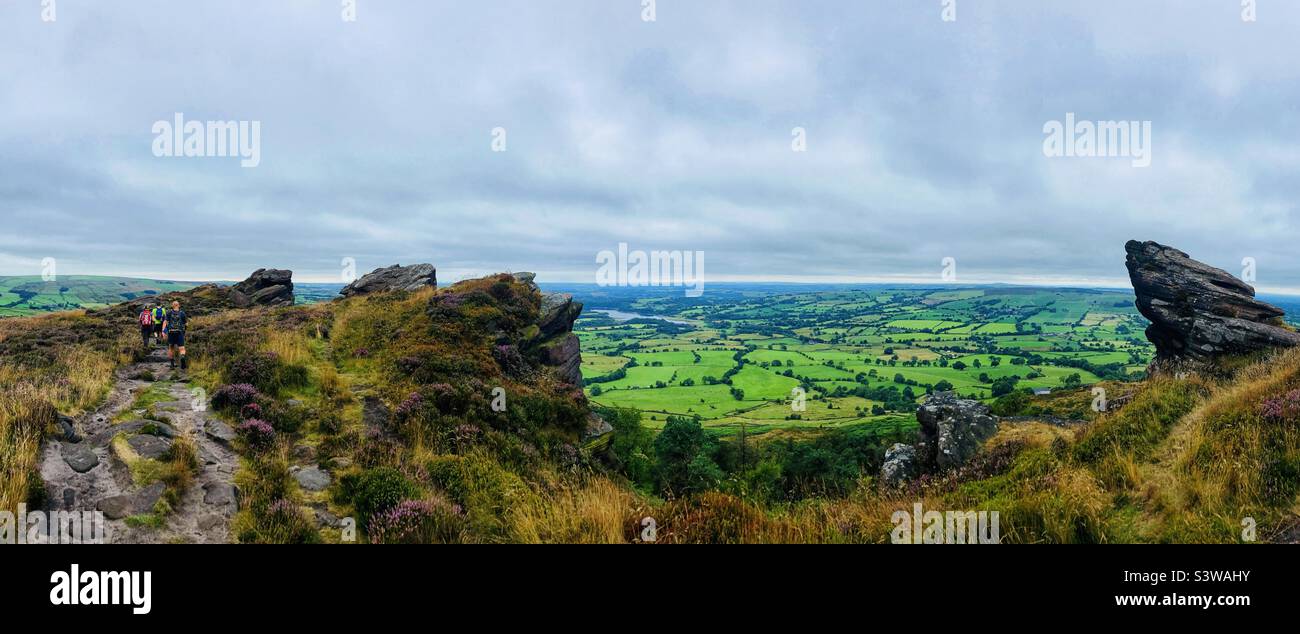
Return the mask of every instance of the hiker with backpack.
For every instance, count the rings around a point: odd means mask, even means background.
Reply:
[[[141,332],[143,347],[147,350],[150,346],[150,340],[155,331],[154,312],[152,307],[146,306],[138,317]]]
[[[181,308],[179,301],[173,301],[170,310],[166,311],[163,326],[168,338],[168,355],[172,369],[177,368],[177,353],[179,356],[181,369],[187,369],[185,341],[188,317]]]
[[[158,343],[164,343],[163,325],[166,311],[161,303],[153,307],[153,333]]]

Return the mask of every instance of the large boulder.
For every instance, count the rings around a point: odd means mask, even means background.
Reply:
[[[428,287],[437,287],[436,270],[432,264],[424,263],[408,266],[394,265],[390,267],[377,269],[352,282],[339,292],[345,297],[397,290],[413,291]]]
[[[247,279],[229,288],[231,302],[239,309],[253,306],[292,306],[295,300],[293,290],[292,271],[275,269],[258,269]]]
[[[572,331],[575,323],[583,309],[583,304],[573,300],[572,295],[565,293],[542,293],[537,326],[540,332],[537,336],[540,361],[544,365],[556,368],[558,375],[567,382],[580,387],[583,379],[581,372],[581,346],[579,338]],[[525,275],[525,283],[536,289],[531,273],[516,274],[516,279],[520,279],[518,275]]]
[[[894,487],[914,478],[919,474],[920,468],[915,447],[911,445],[896,443],[886,451],[880,471],[880,478],[886,486]]]
[[[565,293],[543,293],[538,325],[543,337],[549,337],[559,334],[571,332],[574,324],[583,309],[583,304],[573,301],[572,295]]]
[[[917,410],[916,416],[920,426],[921,448],[923,455],[919,456],[925,467],[939,472],[961,466],[978,452],[983,442],[997,431],[998,419],[990,414],[989,407],[975,400],[962,399],[952,392],[940,392],[929,397]]]
[[[1156,364],[1190,362],[1203,363],[1225,355],[1241,354],[1281,347],[1300,345],[1300,334],[1284,325],[1282,309],[1255,299],[1255,289],[1226,272],[1194,260],[1182,251],[1153,242],[1129,241],[1125,247],[1127,254],[1126,263],[1135,292],[1137,308],[1151,323],[1146,332],[1148,339],[1156,346]]]

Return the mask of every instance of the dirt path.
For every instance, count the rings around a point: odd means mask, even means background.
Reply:
[[[143,361],[120,368],[106,401],[99,409],[77,421],[78,442],[65,439],[49,440],[43,448],[41,470],[48,494],[46,510],[103,511],[107,528],[107,543],[224,543],[229,541],[229,519],[236,511],[237,497],[232,478],[239,461],[229,445],[234,434],[208,410],[206,394],[192,391],[184,372],[170,370],[165,349],[157,344]],[[136,457],[166,460],[173,437],[186,436],[194,442],[198,458],[197,472],[178,505],[157,522],[140,522],[141,517],[149,517],[165,487],[160,481],[142,487],[134,483],[131,470],[112,446],[114,437],[121,435]],[[140,396],[157,387],[154,396],[168,398],[154,402],[152,416],[158,420],[144,420],[145,410],[130,410]],[[159,466],[149,461],[144,468]]]

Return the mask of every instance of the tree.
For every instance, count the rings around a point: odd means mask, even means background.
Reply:
[[[721,472],[711,459],[712,439],[706,434],[698,420],[674,416],[670,416],[660,434],[655,438],[653,443],[656,459],[656,470],[662,492],[680,495],[706,490],[713,487],[720,478]]]
[[[994,381],[991,388],[992,396],[999,397],[1013,392],[1018,381],[1018,377],[1010,376],[1001,377]]]
[[[654,451],[651,432],[642,426],[640,412],[632,409],[620,409],[618,410],[602,410],[598,413],[613,427],[611,451],[617,462],[616,467],[633,482],[648,489],[654,486]]]

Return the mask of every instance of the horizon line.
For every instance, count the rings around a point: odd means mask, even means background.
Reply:
[[[1104,290],[1132,291],[1132,284],[1127,280],[1115,278],[1036,277],[1031,278],[971,276],[958,280],[933,280],[931,276],[898,275],[893,276],[780,275],[776,276],[724,275],[704,280],[703,285],[718,284],[778,284],[812,286],[890,285],[944,287],[967,287],[1000,286],[1050,288],[1074,288]],[[209,275],[198,275],[187,278],[152,275],[115,275],[68,273],[58,277],[85,277],[137,279],[161,282],[190,283],[238,283],[239,278]],[[565,272],[540,283],[544,285],[568,284],[598,286],[592,279],[576,279],[571,272]],[[295,276],[294,283],[347,285],[336,276],[324,275],[305,275],[300,278]],[[1300,296],[1300,287],[1253,286],[1258,294]],[[449,284],[494,274],[458,269],[459,275],[451,275],[438,281]],[[38,278],[40,275],[0,275],[4,277]],[[535,273],[540,280],[548,277],[543,273]],[[647,288],[671,288],[671,286],[647,286]],[[625,285],[612,288],[630,288]]]

